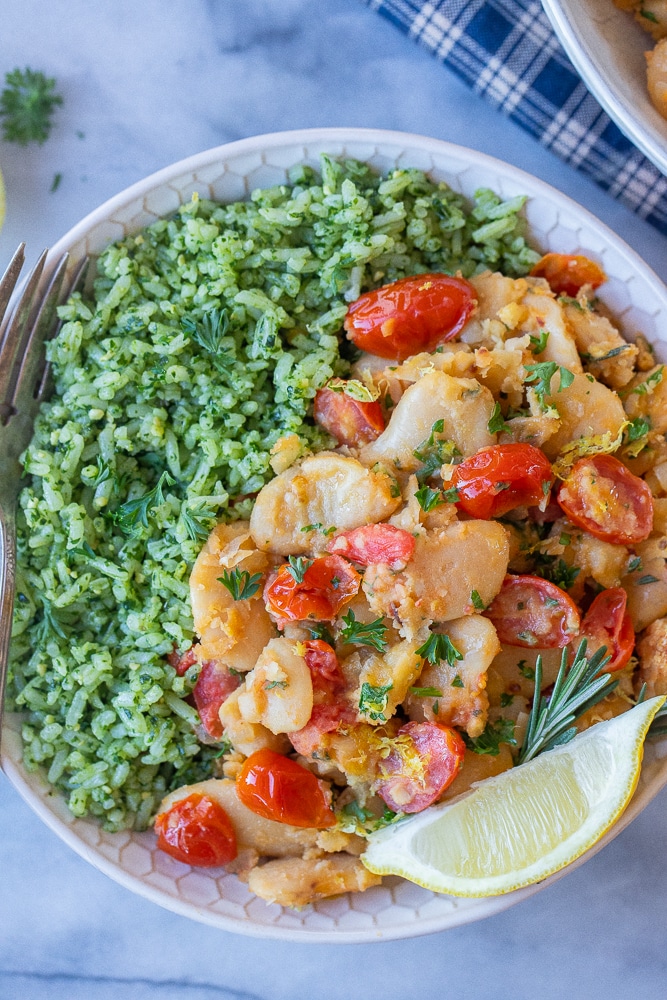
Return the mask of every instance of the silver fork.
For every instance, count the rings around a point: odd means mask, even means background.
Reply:
[[[43,345],[56,331],[58,324],[56,306],[83,280],[87,259],[83,260],[70,280],[65,281],[69,257],[66,253],[47,271],[48,251],[44,251],[26,280],[12,307],[8,310],[25,258],[25,244],[20,244],[0,282],[0,732],[1,736],[3,703],[12,620],[16,564],[16,505],[21,486],[21,468],[18,458],[29,442],[38,408],[47,390],[49,373]]]

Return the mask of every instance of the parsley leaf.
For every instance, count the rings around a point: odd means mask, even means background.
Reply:
[[[223,570],[223,575],[217,579],[227,588],[234,600],[242,600],[247,599],[255,595],[258,591],[262,577],[262,573],[251,574],[247,571],[234,567],[231,571]]]
[[[530,350],[533,355],[541,354],[546,348],[549,337],[549,331],[545,329],[541,329],[538,336],[531,335],[529,339],[530,341]]]
[[[434,422],[432,426],[430,436],[413,451],[414,457],[424,464],[417,474],[417,478],[420,483],[438,471],[444,463],[449,462],[462,454],[453,442],[448,439],[439,439],[435,436],[442,433],[444,429],[444,418]]]
[[[373,721],[386,722],[386,712],[388,701],[388,695],[393,687],[392,682],[385,686],[373,686],[366,682],[364,682],[361,687],[359,703],[359,711],[369,719]]]
[[[340,636],[344,643],[370,646],[383,653],[388,647],[385,635],[387,628],[381,617],[369,623],[358,622],[353,611],[349,610],[343,618],[344,626],[341,632]]]
[[[310,560],[305,557],[295,557],[290,555],[288,558],[287,572],[289,572],[297,584],[299,584],[303,582],[305,574],[312,564],[312,560]]]
[[[499,403],[496,401],[491,415],[488,421],[487,426],[489,433],[500,433],[510,429],[509,425],[505,422]]]
[[[410,693],[418,697],[433,697],[438,698],[443,696],[443,692],[434,687],[410,687],[409,689]]]
[[[545,397],[551,394],[551,381],[556,372],[560,372],[559,392],[571,385],[574,379],[574,375],[570,370],[559,365],[555,362],[543,362],[524,366],[528,374],[524,379],[524,383],[534,383],[533,387],[541,408],[546,409]]]
[[[149,512],[165,503],[163,492],[163,485],[173,485],[176,480],[165,470],[161,475],[155,487],[151,490],[139,497],[128,501],[118,507],[117,510],[108,514],[109,519],[114,523],[126,534],[134,534],[140,526],[148,529],[149,525],[148,518]]]
[[[485,607],[484,603],[478,591],[474,589],[471,593],[470,598],[472,604],[475,609],[479,611],[484,611]]]
[[[52,126],[52,116],[56,106],[63,105],[63,98],[55,92],[55,79],[47,77],[40,71],[34,71],[27,67],[23,70],[17,68],[5,74],[5,87],[0,95],[0,117],[2,121],[3,137],[6,141],[25,146],[32,142],[43,144],[49,136]]]
[[[415,651],[416,655],[428,660],[431,664],[435,665],[445,659],[451,667],[458,661],[463,660],[463,656],[451,640],[449,636],[441,633],[431,633],[428,640]]]
[[[414,494],[422,510],[428,513],[446,502],[439,490],[434,490],[424,485]]]
[[[653,372],[642,382],[632,389],[630,394],[645,395],[649,393],[662,381],[664,369],[664,366],[661,366]]]
[[[498,756],[501,742],[515,746],[517,742],[514,734],[515,726],[515,721],[501,717],[494,723],[489,723],[479,737],[471,738],[465,733],[461,734],[467,747],[474,752],[481,755]]]

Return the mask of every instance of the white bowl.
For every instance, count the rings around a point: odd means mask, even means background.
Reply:
[[[612,0],[542,0],[543,7],[559,39],[586,86],[623,132],[658,168],[663,174],[667,175],[667,122],[652,105],[646,86],[646,62],[644,53],[654,47],[654,40],[634,20],[632,15],[615,7]]]
[[[534,244],[540,248],[571,253],[587,251],[601,262],[609,277],[600,295],[628,332],[643,331],[667,359],[667,288],[630,248],[588,212],[551,187],[513,167],[482,154],[430,138],[380,130],[348,129],[315,129],[255,137],[203,152],[154,174],[107,202],[74,227],[51,251],[54,259],[67,249],[74,261],[172,212],[194,192],[225,202],[245,197],[253,188],[285,182],[288,167],[305,162],[317,167],[319,152],[362,159],[382,172],[397,165],[421,168],[469,197],[479,186],[490,187],[506,199],[522,193],[530,197],[526,209]],[[408,937],[439,931],[492,915],[535,893],[563,873],[534,886],[491,899],[457,899],[432,893],[395,877],[366,892],[323,901],[296,912],[255,898],[235,876],[187,867],[156,849],[152,833],[106,833],[94,822],[74,818],[40,775],[26,772],[21,763],[20,719],[9,715],[3,737],[2,766],[14,786],[46,824],[86,860],[129,889],[173,911],[232,932],[294,940],[345,943]],[[598,850],[632,820],[667,783],[667,740],[648,745],[638,790],[620,822],[586,857]]]

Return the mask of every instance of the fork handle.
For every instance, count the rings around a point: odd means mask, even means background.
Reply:
[[[16,539],[15,518],[13,510],[7,510],[0,507],[0,706],[2,706],[8,665],[9,646],[11,637],[13,613],[13,597],[15,586],[16,564]],[[2,730],[2,721],[0,717],[0,741]]]

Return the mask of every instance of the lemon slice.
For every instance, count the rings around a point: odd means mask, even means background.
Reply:
[[[448,804],[432,807],[415,816],[372,834],[361,862],[373,873],[398,875],[431,890],[456,896],[477,897],[503,894],[540,881],[574,861],[599,840],[625,809],[636,787],[641,766],[644,739],[651,722],[665,698],[654,698],[607,722],[598,723],[569,742],[522,765],[481,782],[469,795]]]

